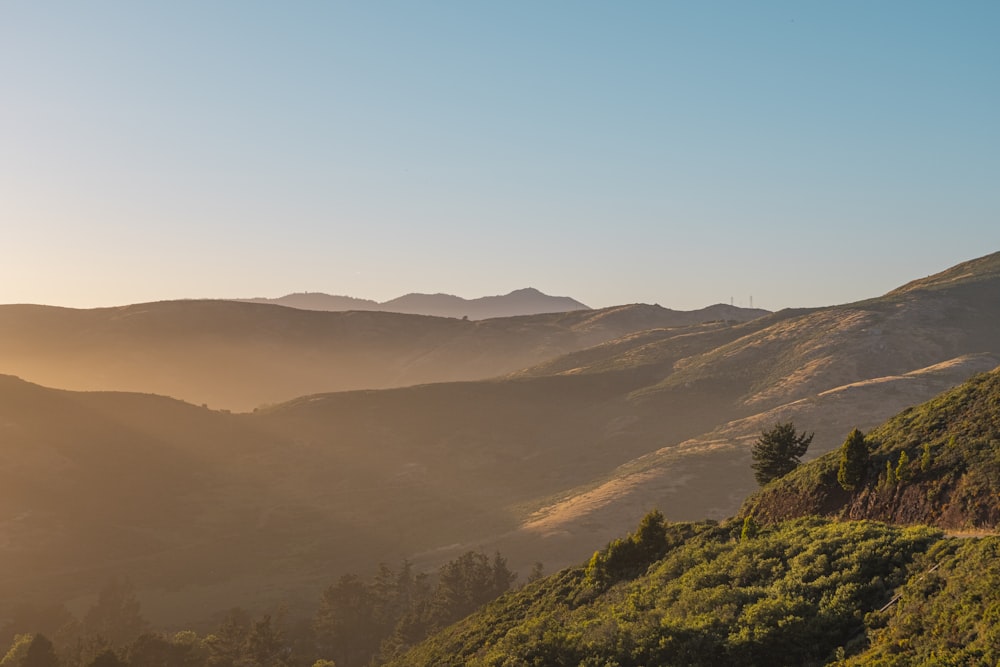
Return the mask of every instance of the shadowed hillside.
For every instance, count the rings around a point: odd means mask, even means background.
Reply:
[[[244,411],[311,393],[404,386],[422,383],[479,379],[500,375],[645,328],[679,326],[717,318],[715,311],[677,312],[655,306],[627,306],[610,309],[472,321],[379,312],[322,312],[226,301],[176,301],[87,310],[25,305],[0,306],[0,370],[44,384],[72,389],[152,392],[217,407]],[[750,319],[757,311],[727,310],[730,319]]]

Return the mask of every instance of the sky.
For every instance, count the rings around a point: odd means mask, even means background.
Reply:
[[[181,298],[278,296],[303,290],[385,300],[411,292],[448,293],[470,298],[532,287],[598,307],[639,301],[688,310],[723,301],[772,309],[854,302],[1000,248],[1000,3],[989,1],[688,2],[482,1],[257,2],[0,0],[0,302],[92,307]]]

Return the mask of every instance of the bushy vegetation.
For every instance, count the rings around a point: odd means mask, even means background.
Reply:
[[[835,659],[838,649],[849,652],[865,638],[865,617],[890,600],[894,588],[907,580],[912,560],[940,538],[940,532],[927,528],[902,528],[869,522],[835,523],[817,519],[806,519],[762,530],[756,536],[739,539],[742,525],[682,524],[666,527],[665,534],[688,535],[642,574],[606,587],[592,576],[593,561],[586,569],[568,570],[504,597],[401,657],[394,665],[470,665],[480,667],[548,666],[731,665],[798,665]]]
[[[1000,665],[1000,537],[986,537],[981,539],[947,540],[935,544],[920,562],[927,570],[911,578],[901,589],[899,601],[891,611],[874,621],[884,626],[872,633],[871,647],[847,662],[852,666],[903,667],[918,665]]]

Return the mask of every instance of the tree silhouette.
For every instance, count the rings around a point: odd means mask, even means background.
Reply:
[[[800,459],[806,452],[815,434],[797,434],[793,422],[777,424],[769,431],[764,431],[754,444],[752,449],[753,467],[756,481],[762,486],[773,480],[785,475],[800,464]]]

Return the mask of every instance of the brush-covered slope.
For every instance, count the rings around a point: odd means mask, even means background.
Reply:
[[[940,540],[940,533],[928,528],[903,528],[868,522],[832,523],[814,519],[783,524],[741,539],[738,525],[672,524],[662,527],[645,525],[632,537],[609,546],[586,567],[571,568],[510,593],[475,614],[437,634],[389,664],[401,667],[493,667],[530,665],[703,666],[740,665],[822,665],[860,650],[871,627],[887,618],[878,612],[892,597],[893,590],[926,569],[926,551]],[[625,543],[634,545],[627,558],[608,555],[626,552]]]
[[[400,655],[392,665],[619,665],[868,665],[995,664],[1000,657],[997,626],[1000,610],[1000,538],[983,532],[996,527],[1000,506],[1000,369],[978,376],[918,407],[907,409],[870,433],[870,461],[855,488],[846,492],[837,482],[837,451],[802,466],[749,498],[736,521],[664,524],[658,512],[648,514],[633,535],[611,542],[584,567],[570,568],[508,595]],[[945,537],[931,522],[946,528],[976,528],[983,537]],[[827,513],[846,520],[804,516]],[[874,522],[871,517],[909,526]]]
[[[743,511],[769,522],[805,514],[822,514],[853,518],[870,518],[903,523],[925,523],[952,529],[995,529],[1000,521],[1000,369],[978,376],[929,402],[906,410],[866,435],[871,451],[862,481],[848,492],[837,481],[841,453],[836,450],[774,482],[749,499]]]
[[[678,326],[689,316],[654,306],[635,306],[601,310],[472,321],[379,312],[320,312],[249,303],[218,301],[175,301],[86,310],[24,305],[0,306],[0,371],[46,385],[81,390],[113,390],[157,393],[222,408],[245,410],[318,392],[397,387],[423,383],[479,379],[500,375],[646,328]]]

